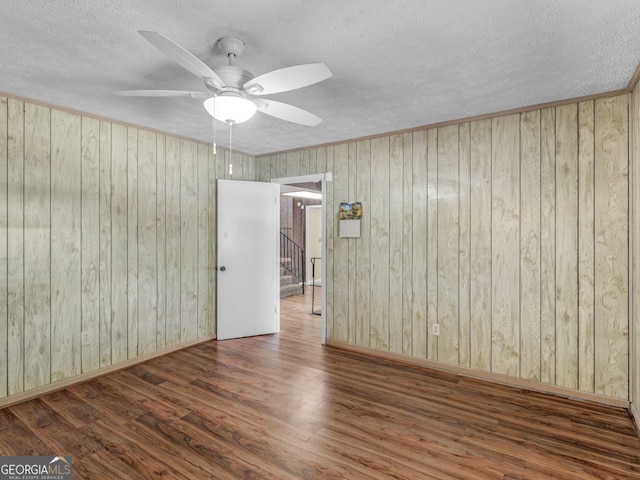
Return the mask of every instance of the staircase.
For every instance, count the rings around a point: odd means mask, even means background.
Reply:
[[[302,285],[297,281],[299,280],[283,267],[280,267],[280,298],[284,298],[297,295],[301,295],[303,292]],[[282,258],[281,262],[283,263],[287,260]]]
[[[296,295],[304,294],[305,264],[305,256],[304,249],[294,242],[281,230],[280,239],[280,298],[284,298]]]

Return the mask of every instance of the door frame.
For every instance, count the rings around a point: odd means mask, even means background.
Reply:
[[[321,224],[320,226],[322,235],[322,215],[322,205],[305,205],[305,251],[308,252],[311,250],[310,245],[312,240],[309,235],[310,226],[309,215],[309,210],[320,210],[321,220]],[[305,286],[311,285],[311,283],[308,279],[312,272],[312,268],[311,263],[309,258],[304,260],[309,260],[306,264],[305,269],[307,278],[305,278]],[[322,258],[322,244],[321,243],[320,252]],[[320,270],[322,270],[322,265],[320,265]],[[321,282],[322,275],[320,280]]]
[[[311,182],[321,182],[322,202],[322,259],[321,263],[322,267],[322,272],[321,279],[322,285],[321,308],[321,344],[325,345],[326,339],[326,288],[327,282],[326,278],[327,244],[326,232],[327,232],[326,182],[332,181],[332,172],[325,172],[325,173],[306,175],[302,176],[275,178],[271,179],[271,183],[276,183],[282,185]],[[278,316],[281,314],[279,310]]]

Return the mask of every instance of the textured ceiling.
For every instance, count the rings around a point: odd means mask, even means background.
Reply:
[[[220,36],[234,34],[248,45],[236,64],[257,75],[289,65],[322,61],[333,71],[333,78],[313,86],[268,97],[301,107],[324,119],[318,127],[302,127],[260,114],[233,129],[233,149],[256,155],[411,128],[449,120],[625,88],[640,60],[640,1],[636,0],[268,0],[29,0],[22,1],[0,0],[0,92],[209,142],[213,139],[211,120],[198,100],[190,98],[134,98],[113,96],[113,90],[148,89],[205,90],[200,80],[168,59],[136,32],[141,29],[160,32],[213,67],[228,63],[213,47]],[[228,126],[219,124],[217,142],[228,146]]]

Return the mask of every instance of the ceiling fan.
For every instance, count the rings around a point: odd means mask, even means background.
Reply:
[[[175,97],[186,96],[194,98],[204,98],[204,106],[208,113],[217,120],[231,124],[239,123],[248,120],[257,111],[285,121],[308,126],[314,126],[320,123],[321,119],[312,113],[291,105],[264,98],[261,96],[302,88],[330,78],[333,74],[324,63],[315,63],[296,65],[271,71],[255,77],[248,71],[233,64],[236,58],[241,54],[244,48],[244,41],[234,37],[222,37],[217,42],[217,47],[228,57],[228,65],[212,69],[195,56],[160,33],[149,31],[138,31],[144,38],[178,64],[203,80],[208,92],[201,92],[170,90],[129,90],[112,92],[122,96],[161,97]]]

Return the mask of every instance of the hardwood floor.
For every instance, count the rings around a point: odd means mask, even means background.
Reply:
[[[23,403],[0,410],[0,455],[73,455],[74,479],[326,479],[613,479],[640,478],[640,444],[627,411],[583,402],[573,401],[322,347],[319,343],[321,317],[310,314],[311,294],[282,300],[282,330],[281,334],[202,344]]]

